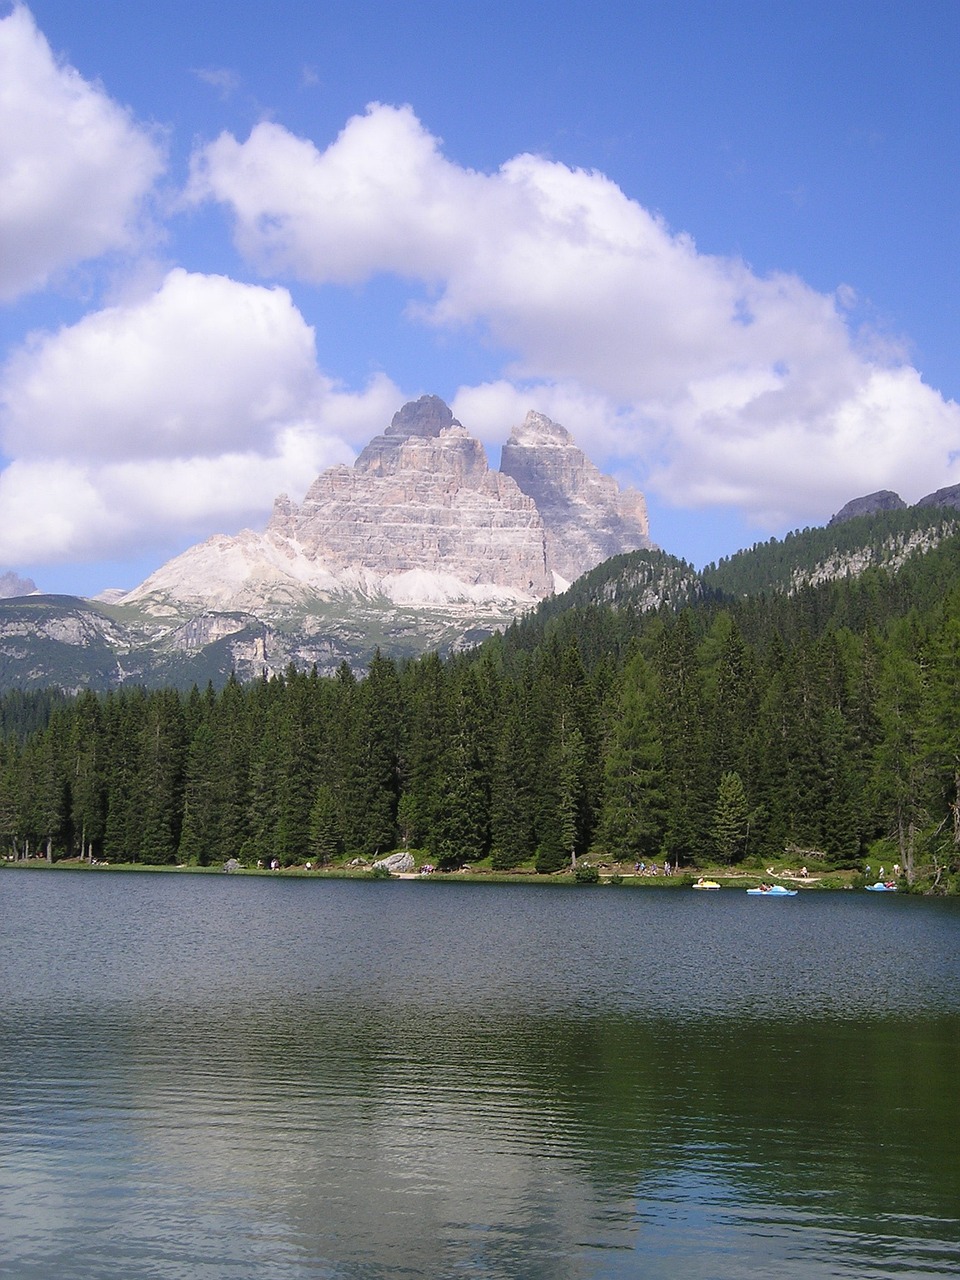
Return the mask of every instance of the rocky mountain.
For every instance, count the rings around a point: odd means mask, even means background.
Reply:
[[[38,589],[32,579],[21,577],[13,571],[0,572],[0,599],[6,599],[29,595],[37,593]]]
[[[883,490],[851,500],[844,505],[828,522],[828,527],[843,523],[848,520],[876,514],[881,512],[906,510],[908,505],[897,493],[889,490]],[[960,509],[960,484],[939,489],[921,498],[913,506],[919,508]]]
[[[615,480],[601,473],[582,453],[566,430],[540,413],[530,412],[521,426],[514,428],[502,451],[501,468],[534,503],[543,522],[546,562],[556,578],[570,583],[600,563],[625,551],[649,547],[647,510],[643,495],[634,490],[621,491]]]
[[[756,544],[702,570],[703,584],[710,590],[738,596],[777,592],[791,594],[832,580],[857,577],[873,568],[895,573],[914,558],[929,552],[960,533],[960,516],[951,508],[917,504],[910,507],[880,509],[788,534],[785,539]]]
[[[701,571],[652,547],[643,495],[621,489],[588,460],[564,428],[534,411],[512,430],[495,471],[482,448],[439,398],[427,396],[402,407],[387,428],[364,448],[353,466],[335,466],[318,476],[300,504],[281,494],[266,529],[210,538],[163,565],[135,590],[93,601],[38,595],[0,600],[0,688],[57,684],[68,690],[136,682],[152,685],[221,683],[234,670],[241,679],[280,672],[290,663],[330,674],[343,662],[363,669],[375,650],[400,658],[432,650],[448,653],[477,643],[522,615],[534,625],[604,603],[637,613],[735,596],[798,590],[872,569],[892,572],[960,534],[960,486],[940,489],[910,507],[888,490],[847,503],[825,527],[802,530],[743,551]]]
[[[854,499],[845,504],[828,522],[828,527],[843,523],[849,520],[885,511],[904,510],[907,505],[894,491],[882,490],[869,495]]]
[[[426,396],[401,408],[383,433],[369,442],[352,466],[335,466],[319,475],[300,504],[281,494],[266,529],[212,537],[162,566],[131,592],[86,603],[91,629],[118,655],[116,679],[151,679],[153,671],[188,680],[190,671],[217,668],[211,678],[223,678],[233,668],[243,677],[282,670],[290,661],[330,672],[343,661],[362,667],[375,649],[407,656],[432,647],[446,652],[478,641],[613,554],[651,546],[644,498],[598,472],[563,427],[534,412],[512,431],[499,472],[490,468],[484,449],[438,397]],[[0,679],[4,672],[5,623],[0,612]],[[39,679],[39,666],[27,664],[29,680]]]
[[[919,500],[916,506],[960,509],[960,484],[942,488],[930,494]]]
[[[511,617],[615,553],[650,546],[645,501],[638,492],[623,492],[592,465],[565,430],[542,415],[531,412],[504,447],[501,471],[491,470],[483,447],[436,396],[426,396],[401,408],[387,429],[363,449],[353,466],[335,466],[318,476],[300,505],[281,494],[265,531],[213,537],[164,565],[118,603],[144,608],[153,615],[180,614],[187,608],[246,611],[271,620],[338,600],[382,600],[394,606],[436,608],[447,604]]]

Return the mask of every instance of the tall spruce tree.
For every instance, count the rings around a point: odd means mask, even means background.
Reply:
[[[664,844],[667,853],[678,863],[693,859],[706,842],[712,809],[709,799],[705,712],[693,624],[689,610],[684,610],[663,633],[656,655],[658,717],[667,787],[667,808]]]
[[[599,831],[600,847],[612,857],[638,861],[658,854],[665,835],[667,808],[667,798],[662,745],[655,713],[656,700],[653,672],[643,655],[637,654],[625,669],[604,755],[605,768],[603,802]]]
[[[535,851],[534,798],[536,779],[536,765],[529,734],[529,720],[524,692],[521,688],[515,694],[505,714],[495,752],[491,776],[490,816],[492,850],[491,863],[496,870],[509,870],[531,860]]]
[[[184,794],[183,817],[178,852],[178,862],[201,866],[209,865],[217,859],[219,824],[219,774],[215,735],[211,725],[201,720],[197,725],[187,752],[184,773]]]
[[[139,734],[139,756],[136,783],[137,810],[140,816],[139,859],[148,864],[167,864],[176,860],[181,831],[186,740],[182,701],[175,689],[151,691],[146,701],[144,721]]]
[[[879,683],[878,712],[883,734],[875,757],[875,784],[878,801],[887,815],[890,830],[897,844],[899,861],[909,884],[915,880],[918,838],[928,819],[926,803],[929,759],[924,748],[921,715],[924,698],[923,668],[920,659],[922,646],[914,626],[909,621],[896,627],[884,657]]]
[[[743,783],[738,773],[729,770],[722,775],[719,784],[711,831],[715,851],[719,860],[728,863],[737,861],[743,856],[749,831],[750,809]]]

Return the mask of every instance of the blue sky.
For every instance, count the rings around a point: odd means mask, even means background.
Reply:
[[[169,556],[210,534],[264,525],[277,492],[300,498],[320,468],[350,459],[408,397],[441,394],[498,461],[499,447],[530,407],[561,421],[598,465],[647,494],[654,541],[700,565],[756,540],[825,520],[851,496],[891,487],[909,501],[960,479],[959,229],[960,225],[960,6],[953,0],[804,3],[341,3],[84,0],[0,1],[0,560],[48,590],[92,594],[108,586],[132,587]]]

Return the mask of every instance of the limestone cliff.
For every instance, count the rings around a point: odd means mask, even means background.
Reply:
[[[540,598],[554,586],[546,568],[543,524],[534,502],[509,478],[490,470],[482,444],[468,434],[437,397],[425,397],[397,413],[388,431],[365,447],[353,467],[337,466],[319,475],[299,507],[284,499],[278,503],[266,532],[293,541],[306,555],[331,566],[347,569],[366,568],[384,576],[425,570],[449,574],[468,584],[491,583]]]
[[[357,607],[452,610],[464,635],[475,626],[496,627],[612,555],[649,546],[645,503],[640,493],[621,492],[615,481],[599,472],[561,426],[531,412],[504,448],[501,471],[491,470],[484,449],[436,396],[425,396],[400,408],[389,426],[363,449],[353,466],[334,466],[317,477],[300,504],[281,494],[265,531],[215,536],[168,562],[119,602],[171,620],[197,610],[237,611],[276,622],[296,614],[324,612],[330,604]]]
[[[635,490],[622,491],[614,479],[600,472],[577,446],[567,430],[540,413],[531,410],[520,427],[514,427],[502,451],[501,468],[535,504],[544,524],[547,567],[569,584],[595,566],[617,554],[651,547],[645,497]]]

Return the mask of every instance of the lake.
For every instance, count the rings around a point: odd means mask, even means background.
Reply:
[[[330,880],[46,870],[0,871],[0,1276],[24,1280],[238,1280],[244,1278],[589,1280],[956,1276],[960,1266],[960,902],[841,891],[759,900],[741,892]]]

